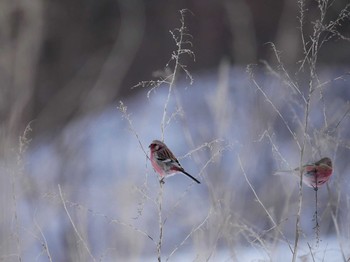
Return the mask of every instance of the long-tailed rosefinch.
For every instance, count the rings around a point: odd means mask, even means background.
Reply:
[[[175,173],[180,172],[184,174],[192,179],[198,183],[201,183],[198,180],[185,171],[169,148],[162,142],[158,140],[154,140],[149,146],[150,150],[150,158],[152,165],[155,170],[160,176],[162,181],[163,181],[164,177]]]
[[[302,167],[303,178],[303,182],[308,186],[313,188],[314,190],[318,190],[318,187],[322,185],[327,182],[332,174],[333,169],[332,168],[332,162],[330,158],[326,157],[314,163],[303,165]],[[300,176],[300,168],[298,167],[293,170],[289,170],[295,173],[296,175]],[[278,173],[281,172],[289,172],[287,171],[278,171]]]

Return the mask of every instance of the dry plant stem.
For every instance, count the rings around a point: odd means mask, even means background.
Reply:
[[[16,173],[12,171],[10,171],[11,177],[11,183],[12,197],[14,209],[14,220],[16,232],[14,235],[15,235],[18,255],[18,261],[22,261],[21,255],[22,251],[21,250],[20,227],[20,222],[18,216],[17,204],[16,181]],[[34,120],[31,120],[27,125],[24,131],[22,136],[19,137],[19,145],[17,159],[18,176],[22,175],[23,173],[23,156],[25,153],[28,147],[31,140],[29,137],[32,130],[31,125]]]
[[[275,222],[273,218],[264,205],[258,196],[254,188],[250,182],[248,178],[242,163],[240,156],[238,154],[238,159],[241,170],[245,178],[245,179],[253,193],[256,199],[263,209],[268,216],[273,225],[274,225],[283,238],[287,244],[291,252],[293,253],[293,250],[288,240],[280,229],[276,222]]]
[[[324,84],[319,81],[316,70],[318,56],[321,46],[335,36],[345,40],[348,40],[341,35],[337,30],[337,27],[340,26],[342,21],[349,18],[349,13],[348,9],[350,4],[347,4],[342,10],[335,21],[326,22],[326,13],[334,1],[318,0],[318,7],[320,15],[319,19],[315,21],[313,28],[313,33],[310,37],[310,41],[309,42],[305,40],[304,32],[304,28],[305,0],[299,0],[298,2],[300,15],[299,19],[303,50],[304,50],[304,58],[301,64],[300,69],[304,68],[305,64],[308,64],[309,70],[309,84],[308,97],[305,109],[304,138],[300,158],[300,167],[302,162],[308,129],[310,102],[313,91],[317,88],[319,88]],[[299,192],[299,204],[296,227],[295,252],[293,258],[294,262],[296,259],[297,248],[300,228],[300,215],[302,200],[302,175],[301,173]],[[316,227],[316,237],[318,242],[318,235],[319,227],[317,213],[317,191],[316,193],[316,209],[315,213]],[[327,126],[327,120],[324,106],[324,117],[326,128]],[[326,32],[328,34],[322,34]],[[322,96],[322,89],[321,94]]]
[[[272,149],[280,158],[289,168],[290,169],[292,169],[287,161],[282,155],[277,146],[273,141],[271,136],[267,130],[262,134],[262,135],[259,140],[260,141],[262,140],[265,135],[269,140],[270,144],[272,145]],[[281,211],[282,217],[286,214],[287,214],[289,207],[290,200],[292,195],[292,191],[290,191],[287,196],[285,201],[286,205],[285,203],[282,213]]]
[[[284,118],[282,114],[264,91],[254,78],[253,74],[250,68],[248,68],[248,72],[251,76],[251,79],[254,84],[256,87],[262,94],[266,100],[272,107],[275,112],[276,112],[281,119],[298,146],[298,147],[301,151],[301,146],[298,140],[296,135],[292,130],[285,118]]]
[[[315,227],[314,227],[316,239],[316,245],[317,247],[320,241],[320,237],[319,232],[320,234],[320,228],[318,220],[318,208],[317,210],[318,204],[318,189],[316,186],[315,190],[315,211],[314,215],[315,223]],[[317,186],[317,177],[316,179],[316,184]]]
[[[209,149],[214,145],[218,143],[223,142],[224,141],[219,139],[215,139],[209,142],[206,142],[199,146],[194,149],[193,149],[184,155],[178,158],[179,159],[181,160],[182,159],[190,156],[198,151],[203,150],[201,149],[209,148]]]
[[[349,258],[347,261],[345,254],[343,245],[341,239],[341,235],[337,218],[337,213],[331,208],[330,207],[330,211],[332,219],[336,232],[337,239],[339,243],[340,250],[342,255],[343,262],[349,262]],[[332,196],[330,192],[330,189],[328,183],[327,184],[327,190],[330,200],[331,204],[332,202]],[[339,207],[339,202],[337,203],[337,207]],[[339,196],[340,194],[340,189],[338,192]],[[338,200],[340,199],[340,195],[338,198]],[[328,204],[329,206],[329,203]]]
[[[270,134],[268,130],[265,130],[258,140],[260,142],[262,141],[264,137],[267,137],[272,147],[272,152],[276,153],[278,156],[285,164],[288,168],[289,169],[291,170],[292,168],[289,164],[288,162],[283,156],[280,151],[278,147],[273,140],[271,135]]]
[[[268,43],[270,44],[272,48],[278,63],[279,67],[283,74],[282,78],[285,84],[291,88],[292,92],[294,92],[296,91],[303,100],[304,103],[306,103],[306,100],[299,87],[297,83],[293,81],[288,72],[285,68],[280,56],[280,52],[278,51],[276,47],[273,43]],[[279,75],[279,73],[272,69],[272,67],[265,61],[263,61],[263,62],[269,71],[273,73],[273,75],[277,76],[277,78],[281,78]]]
[[[266,241],[263,240],[262,236],[258,233],[251,227],[250,227],[245,223],[242,224],[238,227],[242,230],[242,234],[245,239],[251,244],[255,244],[255,242],[258,242],[269,257],[270,261],[273,261],[271,256],[271,252],[267,245],[266,246]],[[254,240],[252,241],[249,240],[249,237],[254,237]],[[249,232],[249,236],[248,234]]]
[[[195,228],[194,227],[191,231],[184,239],[180,244],[175,247],[175,248],[170,254],[167,258],[166,261],[170,261],[169,260],[174,253],[183,245],[184,245],[184,244],[191,235],[198,230],[206,223],[209,218],[211,214],[211,211],[210,211],[203,221]]]
[[[92,260],[92,261],[96,261],[96,260],[92,254],[86,242],[81,235],[78,230],[67,208],[65,199],[64,198],[62,192],[61,187],[58,183],[58,188],[60,197],[65,211],[74,230],[74,231],[79,239],[80,243],[81,242],[88,253]]]
[[[177,30],[179,33],[179,39],[177,39],[177,38],[173,32],[171,32],[172,36],[176,43],[177,47],[177,49],[173,54],[171,59],[175,61],[173,72],[170,76],[170,80],[168,84],[168,93],[167,98],[164,104],[163,113],[161,124],[161,127],[162,141],[164,141],[165,130],[167,123],[166,119],[168,106],[170,101],[170,99],[177,75],[179,67],[181,67],[187,73],[186,69],[180,64],[180,56],[185,53],[192,54],[192,51],[185,49],[184,49],[183,45],[189,43],[186,41],[184,41],[185,32],[186,26],[185,28],[185,23],[184,16],[185,10],[181,10],[180,12],[181,16],[181,27]]]
[[[302,179],[303,181],[302,167],[305,150],[307,141],[308,141],[310,101],[315,89],[319,89],[322,84],[320,82],[316,70],[318,54],[322,45],[334,37],[337,37],[341,39],[348,40],[348,38],[343,36],[337,31],[337,27],[341,25],[343,21],[349,19],[350,15],[349,10],[350,4],[347,4],[339,14],[337,19],[327,23],[326,14],[328,10],[335,1],[321,0],[317,0],[319,14],[319,18],[312,23],[313,27],[313,32],[309,35],[305,34],[304,28],[306,8],[305,7],[305,0],[298,0],[300,32],[304,55],[299,71],[306,69],[309,71],[309,79],[307,96],[305,97],[300,91],[296,82],[291,79],[282,64],[277,50],[272,43],[273,50],[276,56],[279,68],[281,68],[284,75],[285,82],[296,90],[303,100],[305,104],[304,107],[304,118],[303,123],[301,123],[303,134],[302,142],[299,141],[294,133],[290,128],[279,111],[260,86],[256,82],[253,77],[253,82],[257,88],[272,106],[287,127],[299,148],[300,154],[300,177],[298,199],[298,206],[296,222],[296,228],[293,256],[293,262],[295,262],[297,257],[298,245],[301,229],[300,223],[303,198],[302,190],[303,186]],[[328,127],[327,119],[324,107],[324,114],[325,126]],[[316,209],[316,226],[318,225],[317,208]],[[323,99],[322,90],[320,90],[321,94],[321,99]],[[252,77],[252,73],[252,72],[248,70]]]
[[[299,166],[300,174],[299,186],[298,201],[298,208],[297,212],[296,223],[294,247],[293,257],[292,261],[295,262],[297,258],[297,252],[301,229],[300,223],[301,219],[301,214],[303,198],[303,192],[302,194],[303,184],[303,177],[302,166],[305,147],[307,136],[309,117],[309,112],[310,100],[312,92],[312,79],[309,84],[309,93],[305,109],[304,130],[303,142],[301,146],[300,155],[300,162]]]
[[[303,133],[304,135],[302,144],[300,148],[300,162],[299,166],[300,174],[298,201],[298,207],[296,220],[294,248],[293,257],[292,261],[295,262],[297,258],[298,245],[299,241],[301,228],[300,223],[301,217],[301,213],[303,198],[302,190],[303,186],[303,178],[302,167],[306,141],[308,129],[310,100],[313,92],[313,80],[316,76],[315,69],[317,57],[317,53],[318,49],[316,39],[313,39],[311,46],[309,50],[307,50],[306,43],[304,37],[304,33],[303,29],[304,24],[305,2],[301,0],[298,2],[300,10],[300,16],[299,20],[300,24],[300,28],[305,57],[304,61],[307,61],[310,67],[310,75],[308,95],[305,106],[304,117]],[[314,35],[315,33],[315,26],[314,27]]]
[[[15,236],[17,248],[18,256],[18,261],[22,262],[21,255],[21,249],[20,230],[20,224],[18,216],[17,205],[16,186],[16,180],[14,172],[10,171],[11,175],[11,179],[12,197],[14,209],[14,219],[16,231]]]
[[[127,113],[127,108],[121,100],[119,103],[119,106],[117,108],[121,111],[122,115],[123,118],[126,119],[129,125],[129,128],[135,136],[140,146],[140,147],[147,158],[149,159],[148,155],[144,147],[141,142],[140,138],[134,127],[132,123],[132,121],[130,117],[130,114]]]
[[[41,228],[34,217],[34,223],[37,228],[39,231],[42,238],[41,242],[42,242],[41,244],[46,253],[49,260],[51,262],[53,261],[51,255],[48,245],[46,238]]]
[[[179,109],[173,113],[168,117],[168,108],[175,84],[178,73],[180,69],[184,71],[186,75],[190,78],[192,84],[192,78],[185,65],[180,64],[180,57],[185,54],[192,56],[195,56],[191,50],[184,47],[186,45],[192,45],[190,41],[186,40],[190,35],[186,33],[185,20],[185,12],[188,10],[180,10],[181,18],[181,27],[170,32],[175,42],[177,49],[173,53],[166,67],[167,67],[170,61],[174,62],[172,73],[168,73],[166,77],[162,76],[158,81],[144,81],[135,86],[152,86],[151,90],[147,94],[148,99],[150,94],[156,88],[157,88],[164,84],[168,86],[168,92],[167,97],[164,103],[163,112],[161,123],[161,140],[164,141],[165,131],[166,127],[170,124],[171,120],[183,112]],[[157,257],[159,262],[161,261],[162,253],[162,247],[164,224],[166,219],[163,220],[162,212],[163,196],[163,187],[164,181],[160,179],[160,186],[158,196],[156,201],[158,209],[159,236],[157,245]],[[127,112],[127,108],[121,101],[118,109],[122,112],[123,116],[128,122],[131,130],[137,138],[141,148],[148,159],[149,159],[137,133],[134,128],[130,119],[130,115]]]
[[[161,262],[161,251],[162,247],[164,223],[163,224],[162,212],[163,194],[163,187],[164,183],[163,180],[160,180],[159,183],[160,187],[157,201],[158,203],[158,214],[159,232],[159,237],[157,245],[157,254],[158,262]]]
[[[314,253],[313,255],[312,249],[309,243],[307,243],[308,247],[309,248],[312,259],[313,262],[315,262]]]
[[[339,227],[336,216],[335,215],[333,211],[331,211],[331,214],[332,218],[335,228],[336,231],[339,244],[341,253],[342,254],[342,258],[344,262],[348,262],[350,260],[348,259],[347,261],[345,254],[343,245],[341,239],[340,241],[340,236],[341,236]]]
[[[318,52],[318,48],[317,44],[318,40],[313,41],[313,51],[309,60],[310,69],[309,84],[308,96],[306,102],[304,114],[304,120],[303,141],[300,152],[300,164],[299,168],[300,172],[299,193],[299,200],[297,216],[296,223],[296,234],[294,246],[293,262],[296,262],[298,244],[300,233],[301,228],[300,227],[300,223],[302,204],[303,196],[302,191],[303,181],[302,183],[303,178],[302,167],[303,163],[303,159],[305,148],[307,137],[309,121],[309,116],[311,96],[312,96],[314,90],[314,80],[317,79],[316,68],[316,64]]]
[[[164,141],[164,135],[166,124],[165,117],[166,119],[167,112],[167,108],[170,100],[171,94],[175,79],[175,76],[177,68],[177,62],[176,62],[173,75],[171,81],[169,85],[168,95],[166,101],[164,105],[163,114],[161,123],[161,127],[162,141]]]
[[[206,261],[211,261],[211,258],[217,251],[218,242],[221,236],[222,236],[222,232],[224,223],[221,225],[215,230],[216,232],[212,234],[213,235],[209,237],[212,239],[212,246],[209,250],[208,248],[208,254],[205,260]]]
[[[152,237],[145,232],[140,229],[129,223],[124,222],[118,219],[113,219],[102,213],[100,213],[96,212],[91,209],[84,206],[80,204],[65,200],[65,203],[69,205],[69,207],[73,207],[75,208],[82,209],[90,213],[94,216],[104,217],[107,221],[108,223],[112,224],[116,224],[124,226],[129,228],[145,236],[154,242],[155,245],[156,243]]]
[[[335,126],[335,130],[338,129],[339,125],[342,123],[346,116],[348,116],[348,115],[350,111],[350,105],[349,108],[347,110]]]
[[[305,57],[304,61],[308,63],[310,72],[309,75],[309,83],[308,96],[306,102],[304,114],[304,120],[303,141],[302,146],[300,152],[300,172],[299,195],[299,202],[296,223],[296,234],[294,246],[293,262],[296,262],[298,244],[300,233],[300,220],[303,196],[302,193],[302,182],[303,176],[301,167],[302,167],[305,148],[307,137],[309,121],[309,116],[310,104],[311,98],[315,89],[315,81],[319,83],[318,78],[316,71],[316,66],[317,62],[318,54],[320,47],[325,41],[320,39],[322,31],[322,27],[325,17],[328,6],[328,1],[320,1],[318,6],[320,13],[320,18],[314,26],[314,31],[311,37],[311,43],[309,47],[307,47],[307,43],[305,42],[303,29],[304,19],[303,15],[305,11],[305,2],[301,0],[299,2],[301,16],[299,19]]]
[[[261,238],[270,232],[275,229],[276,229],[278,225],[279,226],[284,222],[288,220],[288,218],[281,220],[277,226],[275,226],[273,226],[263,231],[263,232],[259,234],[258,233],[256,238],[252,240],[249,240],[249,244],[250,242],[251,244],[256,242],[257,241],[261,242]],[[280,241],[279,239],[275,238],[276,240]]]
[[[171,209],[168,213],[167,217],[168,217],[172,214],[185,198],[186,196],[190,191],[190,190],[194,184],[194,182],[190,184],[178,199]],[[232,147],[229,145],[227,145],[213,154],[210,159],[209,158],[205,164],[204,164],[199,173],[199,177],[203,173],[207,166],[224,151]],[[189,153],[194,152],[202,148],[203,147],[210,146],[211,144],[221,140],[214,140],[214,141],[207,143],[195,149]],[[184,155],[187,156],[188,154]]]

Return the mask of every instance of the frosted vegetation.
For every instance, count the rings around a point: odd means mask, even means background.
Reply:
[[[348,261],[350,256],[349,244],[350,234],[349,160],[350,138],[349,127],[350,97],[348,72],[341,68],[318,67],[318,54],[330,40],[349,40],[337,31],[344,20],[349,21],[349,5],[332,21],[326,20],[327,1],[320,1],[319,7],[320,18],[316,21],[305,21],[303,1],[299,1],[301,34],[304,52],[295,71],[286,70],[281,53],[272,43],[268,44],[275,59],[274,64],[261,63],[243,68],[233,67],[224,59],[216,72],[192,75],[182,61],[183,57],[195,59],[191,49],[191,38],[185,24],[186,11],[180,11],[180,26],[171,32],[176,47],[164,71],[158,72],[159,78],[136,85],[147,87],[136,96],[111,107],[100,114],[90,115],[66,127],[55,141],[30,141],[30,124],[21,138],[14,172],[6,170],[11,173],[12,197],[10,203],[14,228],[9,229],[12,247],[3,247],[2,258],[6,261],[117,261],[205,261]],[[181,174],[170,177],[161,185],[148,160],[148,145],[154,139],[164,140],[176,155],[186,170],[202,182],[199,186]],[[325,155],[333,160],[334,171],[330,181],[316,192],[302,184],[299,177],[291,174],[275,176],[275,172],[282,169],[292,169],[306,163],[318,160]],[[307,22],[314,26],[308,34],[302,30]]]

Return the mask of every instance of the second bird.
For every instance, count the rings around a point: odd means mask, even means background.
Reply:
[[[314,188],[314,190],[317,190],[319,186],[320,186],[327,182],[332,174],[333,169],[332,166],[332,162],[330,158],[326,157],[314,163],[305,165],[302,168],[303,178],[303,182],[308,186]],[[299,172],[300,175],[299,167],[294,170]]]
[[[303,181],[307,186],[311,187],[315,190],[317,191],[319,186],[320,186],[327,182],[332,174],[333,170],[331,158],[325,157],[320,160],[314,163],[308,164],[302,166],[301,172],[303,175]],[[288,172],[292,172],[297,175],[300,176],[300,171],[299,167],[292,170],[277,171],[276,173]]]
[[[162,181],[167,175],[171,175],[175,173],[180,172],[184,174],[194,180],[195,182],[200,183],[200,181],[195,178],[191,175],[185,171],[177,159],[167,146],[162,142],[158,140],[154,140],[149,146],[150,150],[150,158],[152,165],[156,172],[160,175]]]

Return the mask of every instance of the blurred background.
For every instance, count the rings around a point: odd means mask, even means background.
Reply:
[[[176,253],[187,261],[261,259],[278,261],[280,254],[274,252],[281,242],[290,254],[285,238],[293,240],[297,202],[297,179],[271,176],[278,169],[288,169],[299,165],[300,153],[293,137],[286,127],[286,120],[298,138],[302,139],[303,106],[301,97],[295,94],[282,79],[259,67],[255,73],[258,83],[284,117],[283,121],[245,71],[246,66],[266,61],[273,66],[278,65],[269,42],[273,42],[280,52],[285,68],[291,72],[298,72],[303,55],[298,19],[300,10],[295,0],[229,0],[145,1],[141,0],[45,1],[39,0],[23,1],[3,0],[0,4],[0,142],[0,167],[1,177],[0,258],[4,261],[90,261],[94,260],[115,261],[115,257],[123,257],[124,261],[141,261],[147,257],[153,262],[156,258],[155,243],[134,227],[157,239],[158,221],[157,205],[153,203],[157,198],[158,182],[134,134],[138,134],[145,151],[152,140],[161,137],[160,124],[168,91],[166,86],[158,89],[147,98],[148,87],[131,88],[141,81],[154,79],[162,73],[176,47],[169,30],[180,27],[180,9],[187,9],[185,20],[195,58],[184,56],[183,62],[194,78],[193,86],[185,74],[180,74],[169,104],[169,115],[177,112],[165,132],[165,140],[189,172],[203,181],[202,186],[192,185],[186,177],[177,176],[167,179],[164,196],[165,216],[164,254],[166,258],[192,232]],[[348,182],[349,134],[349,42],[341,39],[333,39],[322,47],[317,63],[321,87],[314,95],[305,161],[314,161],[326,154],[336,162],[335,173],[330,184],[319,192],[319,207],[322,219],[321,236],[336,239],[323,244],[335,243],[335,259],[349,257],[350,250],[342,246],[350,235]],[[305,187],[306,200],[303,207],[303,226],[306,241],[315,241],[312,218],[314,211],[314,190]],[[306,1],[305,34],[313,34],[313,22],[319,18],[318,1]],[[348,0],[336,0],[328,8],[326,23],[336,19]],[[275,225],[257,201],[244,175],[248,176],[266,208],[276,221]],[[128,122],[117,108],[121,99],[127,107],[133,126],[130,132]],[[344,19],[338,29],[341,34],[350,37],[350,22]],[[291,73],[293,79],[300,82],[302,92],[308,91],[300,75]],[[243,253],[241,246],[255,249]],[[305,243],[303,253],[310,253]],[[249,252],[257,257],[244,257]]]

